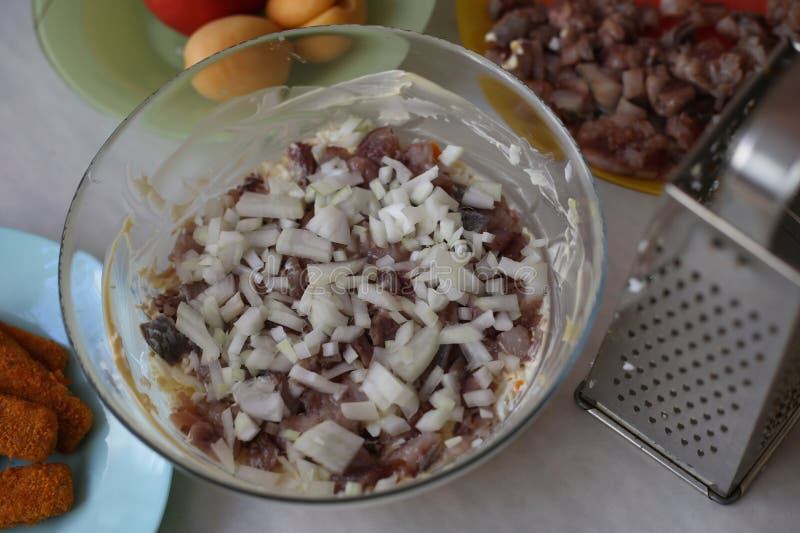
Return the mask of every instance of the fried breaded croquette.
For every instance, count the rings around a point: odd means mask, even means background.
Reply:
[[[43,364],[46,368],[52,372],[59,372],[63,373],[66,369],[68,358],[68,352],[63,346],[53,341],[0,321],[0,331],[11,337],[24,349],[28,352],[31,357]]]
[[[0,473],[0,529],[21,525],[31,525],[66,512],[71,508],[74,499],[72,475],[69,466],[61,463],[40,463],[21,467],[9,468]]]
[[[62,452],[69,453],[75,450],[92,425],[93,417],[91,410],[79,399],[71,395],[66,386],[40,363],[29,356],[21,346],[9,336],[0,331],[0,393],[9,395],[48,407],[55,412],[58,420],[58,438],[57,449]]]
[[[4,455],[12,459],[21,459],[33,462],[44,461],[54,450],[57,443],[58,429],[57,417],[53,411],[46,407],[10,396],[0,394],[0,455]]]

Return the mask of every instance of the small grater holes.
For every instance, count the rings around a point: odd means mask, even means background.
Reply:
[[[704,333],[702,337],[703,342],[708,343],[712,342],[712,338],[710,334],[706,333]]]
[[[714,283],[712,283],[709,287],[709,291],[711,295],[716,295],[720,293],[720,289],[718,285]]]
[[[632,397],[635,397],[637,394],[635,390],[633,389],[629,389],[628,391],[628,395]]]
[[[724,433],[727,433],[728,431],[728,427],[726,425],[722,424],[720,427],[720,431]]]
[[[672,433],[672,429],[668,427],[667,428],[665,425],[664,430],[667,435],[671,435]]]
[[[634,412],[640,412],[641,408],[637,405],[634,405],[633,408]]]
[[[690,274],[691,280],[695,282],[699,281],[701,279],[701,275],[699,271],[695,270],[693,270]]]
[[[716,411],[717,415],[722,416],[724,416],[725,412],[725,410],[721,408],[717,408]]]
[[[656,340],[658,344],[663,344],[667,341],[666,340],[665,338],[661,336],[657,336]]]
[[[632,330],[628,330],[628,334],[629,338],[635,338],[636,336],[636,332]]]
[[[668,363],[670,359],[669,356],[665,354],[661,354],[660,358],[664,363]]]
[[[731,409],[735,411],[738,411],[739,409],[739,405],[736,403],[732,403],[731,405]]]
[[[682,261],[681,259],[676,257],[677,258],[674,258],[672,263],[674,268],[681,268],[682,266]]]
[[[642,332],[646,332],[648,329],[647,325],[645,323],[641,323],[639,327]]]
[[[683,446],[687,446],[689,443],[687,439],[683,438],[681,438],[680,441]]]
[[[673,328],[672,330],[671,328],[670,335],[673,337],[677,337],[679,336],[679,332],[677,329]]]
[[[706,323],[708,320],[708,316],[704,313],[700,313],[700,314],[698,317],[699,322],[704,323]]]
[[[625,372],[623,375],[625,379],[629,380],[632,379],[632,375],[628,372]]]
[[[649,400],[645,400],[644,403],[644,404],[648,409],[651,408],[652,408],[653,404]]]
[[[742,380],[742,386],[744,387],[748,387],[752,385],[752,382],[750,381],[751,380],[746,378]]]
[[[730,307],[734,308],[734,309],[739,307],[740,306],[740,302],[738,299],[734,298],[732,299],[731,299],[729,303]]]
[[[749,260],[746,256],[739,254],[737,254],[736,259],[736,264],[741,267],[743,267],[749,264]]]
[[[658,274],[663,277],[664,276],[666,276],[667,272],[667,267],[665,266],[661,266],[658,270]]]
[[[678,372],[681,374],[686,374],[687,370],[685,367],[682,366],[678,368]]]
[[[710,429],[709,428],[706,432],[706,435],[709,437],[713,438],[715,435],[714,431]]]
[[[669,381],[673,379],[674,377],[674,376],[671,372],[667,372],[665,375],[665,378]]]
[[[779,330],[778,326],[774,324],[770,324],[768,327],[768,330],[769,334],[773,335],[777,335],[779,331]]]
[[[683,300],[685,301],[681,301],[679,305],[680,309],[685,311],[689,309],[690,305],[687,301]]]
[[[626,399],[625,398],[623,395],[619,394],[618,396],[617,394],[617,400],[621,402],[622,402]]]
[[[744,359],[739,362],[739,366],[744,369],[748,368],[749,364],[750,363],[746,360]]]
[[[697,378],[695,382],[696,384],[697,385],[702,387],[705,383],[703,379],[702,381],[702,378]]]
[[[709,375],[709,379],[712,381],[717,381],[719,377],[717,373],[711,372]]]
[[[662,383],[661,382],[659,379],[655,378],[653,378],[652,381],[653,386],[658,386]]]
[[[718,448],[717,447],[712,445],[712,446],[709,447],[710,452],[713,454],[715,454],[718,450]]]
[[[693,440],[696,442],[700,442],[702,439],[702,437],[698,434],[694,434],[693,436]]]
[[[679,414],[682,412],[680,408],[677,406],[673,406],[673,410],[674,414],[678,415]]]
[[[663,298],[667,298],[671,296],[671,292],[669,288],[664,288],[662,291],[662,296]]]
[[[692,417],[689,420],[690,425],[695,426],[698,424],[698,420]]]
[[[654,362],[649,360],[648,365],[651,369],[653,369],[657,368],[657,364]]]
[[[702,416],[705,421],[710,421],[711,419],[711,415],[707,413],[704,413]]]
[[[701,367],[701,363],[697,360],[693,360],[691,363],[691,366],[696,369]]]
[[[701,396],[698,398],[701,404],[705,404],[709,401],[708,400],[705,396]]]
[[[688,331],[689,331],[693,330],[694,326],[694,324],[688,321],[684,323],[684,329]]]
[[[728,365],[726,365],[723,370],[725,374],[729,375],[733,373],[733,371],[734,371],[732,367]]]
[[[678,396],[678,392],[674,389],[670,389],[669,394],[670,396],[674,398]]]
[[[720,399],[722,396],[722,392],[718,390],[714,390],[716,391],[713,391],[713,396],[718,399]]]
[[[667,309],[666,312],[666,316],[669,318],[674,318],[675,316],[675,311],[674,311],[671,309]]]
[[[698,448],[696,452],[699,457],[703,457],[705,454],[703,450]]]
[[[687,345],[687,346],[691,352],[697,349],[697,345],[694,341],[690,341]]]
[[[695,405],[694,404],[693,402],[689,401],[686,402],[686,407],[689,409],[693,409]],[[693,425],[697,423],[696,420],[692,419],[690,419],[690,423],[694,424]]]
[[[648,416],[648,421],[652,424],[656,423],[656,419],[654,417],[650,416],[649,418]]]
[[[660,325],[662,323],[662,319],[658,316],[654,316],[652,322],[653,320],[653,324],[656,326]]]
[[[746,342],[742,339],[738,339],[736,342],[736,347],[741,350],[745,348],[746,346]]]
[[[760,333],[757,331],[752,333],[751,338],[753,342],[760,342],[762,339],[761,333]]]
[[[676,282],[676,287],[678,290],[682,290],[686,287],[686,283],[681,279],[678,279]]]
[[[724,356],[726,356],[730,354],[730,350],[726,347],[722,347],[720,351],[720,353]]]
[[[701,304],[704,302],[705,298],[703,294],[698,292],[698,293],[695,294],[694,299],[695,303],[700,304]]]
[[[640,390],[644,392],[646,392],[648,389],[647,385],[643,384],[640,385]]]
[[[735,318],[732,323],[735,329],[739,329],[743,327],[743,323],[741,319],[737,318]]]
[[[665,400],[665,398],[661,395],[660,394],[656,396],[656,398],[659,403],[663,403]]]
[[[727,389],[731,394],[736,393],[737,389],[735,385],[731,384],[729,385],[728,385]]]
[[[723,313],[724,315],[724,310],[722,307],[722,306],[717,305],[713,307],[713,313],[717,316],[721,316]]]
[[[755,360],[758,362],[763,362],[765,359],[765,357],[763,353],[759,352],[755,354]]]
[[[709,362],[714,362],[716,358],[715,357],[713,354],[709,353],[707,354],[706,355],[706,360]]]
[[[636,367],[636,371],[639,375],[640,374],[644,373],[644,370],[640,367]]]
[[[621,382],[618,377],[614,377],[612,381],[614,385],[619,385]]]
[[[727,329],[723,326],[719,326],[717,329],[717,335],[722,336],[726,335],[727,333]]]
[[[684,424],[679,422],[679,423],[676,424],[676,428],[680,431],[682,431],[685,429],[685,425]]]
[[[636,308],[639,313],[643,312],[645,308],[643,304],[639,303]]]
[[[655,305],[657,302],[658,301],[656,297],[652,296],[648,299],[650,305]]]
[[[760,317],[759,313],[757,310],[753,310],[749,312],[748,317],[751,321],[758,321]]]
[[[645,350],[652,350],[653,346],[653,345],[649,343],[645,343],[644,346]]]

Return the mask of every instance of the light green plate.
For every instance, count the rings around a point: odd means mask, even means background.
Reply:
[[[182,48],[187,38],[162,24],[145,7],[143,0],[33,0],[34,23],[42,49],[55,69],[70,87],[93,106],[119,119],[124,118],[142,101],[179,72],[182,67]],[[422,31],[426,26],[435,5],[434,0],[369,0],[368,5],[368,24]],[[191,110],[194,115],[199,108],[206,108],[208,104],[199,94],[196,102],[184,102],[188,109],[173,109],[175,124]]]

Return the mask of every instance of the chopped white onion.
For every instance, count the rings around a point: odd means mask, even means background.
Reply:
[[[178,307],[177,312],[176,329],[188,338],[202,350],[202,361],[206,364],[220,356],[220,348],[208,332],[203,317],[189,305],[182,301]]]
[[[510,294],[508,295],[500,295],[480,297],[475,300],[475,305],[482,310],[505,311],[512,313],[519,313],[519,303],[516,294]]]
[[[240,441],[247,442],[253,439],[257,435],[261,428],[243,411],[240,411],[235,418],[234,424],[236,436]]]
[[[233,417],[231,408],[229,407],[223,411],[220,418],[222,422],[224,435],[225,440],[227,445],[232,447],[234,444],[234,439],[236,438]]]
[[[215,454],[225,470],[230,473],[234,473],[236,469],[236,464],[233,455],[233,449],[224,442],[226,441],[222,438],[210,444],[211,451]]]
[[[481,332],[470,324],[449,325],[442,329],[439,338],[439,344],[463,344],[479,342],[483,337]]]
[[[322,352],[324,357],[331,357],[339,354],[339,347],[338,342],[329,342],[322,345]]]
[[[315,215],[307,222],[306,228],[319,236],[336,243],[343,244],[348,244],[350,241],[350,232],[348,220],[344,212],[334,206],[330,205],[317,211]]]
[[[359,356],[355,349],[351,345],[347,345],[347,346],[343,355],[343,359],[348,363],[353,363]]]
[[[343,473],[365,440],[330,420],[325,420],[301,434],[293,444],[296,449],[334,473]]]
[[[443,369],[437,365],[431,370],[419,391],[419,396],[422,401],[426,401],[441,382],[444,375]]]
[[[342,394],[347,389],[346,385],[332,382],[326,379],[319,374],[308,370],[297,364],[295,364],[289,372],[289,377],[308,387],[323,393],[335,395]]]
[[[492,360],[492,357],[490,353],[483,343],[479,342],[461,344],[461,350],[464,354],[468,362],[468,366],[471,368],[475,368],[484,364]]]
[[[472,374],[478,384],[482,389],[487,389],[491,384],[493,380],[493,376],[485,366],[479,369]]]
[[[485,389],[478,390],[467,392],[462,395],[465,404],[469,407],[483,407],[491,405],[495,403],[495,395],[491,390]]]
[[[236,205],[236,211],[242,217],[250,217],[301,219],[304,215],[305,211],[305,207],[302,200],[287,195],[279,194],[262,194],[246,191],[241,196]]]
[[[392,350],[388,356],[389,363],[395,373],[406,381],[410,383],[417,379],[431,363],[439,347],[439,341],[440,331],[438,326],[428,326],[420,329],[406,345]]]
[[[394,414],[389,414],[380,419],[380,428],[388,434],[394,436],[409,431],[411,428],[406,420]]]
[[[460,159],[464,151],[462,147],[454,145],[447,145],[442,151],[439,155],[438,160],[445,168],[449,168]]]
[[[283,255],[288,255],[305,258],[322,262],[330,262],[332,255],[332,247],[330,241],[316,235],[310,231],[302,229],[292,228],[288,228],[283,230],[278,238],[276,245],[277,252]]]
[[[397,405],[407,417],[411,416],[419,409],[419,400],[414,390],[398,379],[380,363],[373,361],[361,386],[362,390],[373,403],[384,412],[393,404]]]
[[[241,410],[256,419],[274,422],[282,421],[286,408],[280,393],[276,391],[274,382],[270,379],[262,377],[248,380],[237,384],[233,389],[233,396]]]
[[[341,410],[344,417],[351,420],[366,421],[373,421],[378,419],[379,415],[375,405],[369,401],[363,401],[359,402],[343,402],[341,405]]]
[[[337,342],[352,343],[362,335],[364,330],[360,327],[356,326],[338,326],[333,332],[331,336],[331,340]]]
[[[433,409],[424,413],[422,417],[417,422],[415,426],[420,432],[431,432],[440,430],[448,421],[449,411],[438,409]]]

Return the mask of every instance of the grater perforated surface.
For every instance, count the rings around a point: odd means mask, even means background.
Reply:
[[[675,202],[653,223],[648,244],[640,250],[639,263],[630,280],[628,290],[588,378],[583,394],[613,419],[721,495],[731,493],[800,404],[800,355],[794,333],[800,311],[800,288],[747,249]]]

